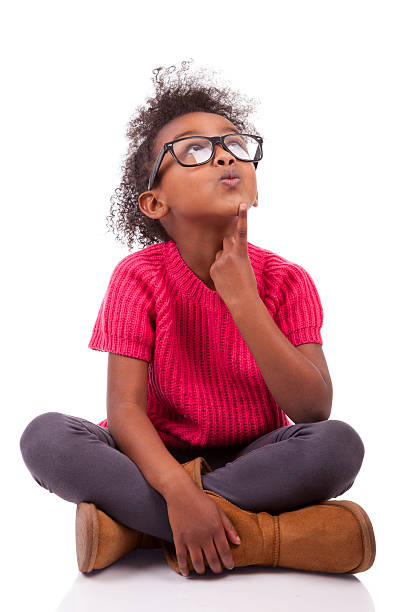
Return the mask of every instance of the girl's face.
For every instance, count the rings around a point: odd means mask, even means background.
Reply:
[[[252,162],[240,161],[218,144],[215,148],[214,157],[207,163],[199,166],[185,167],[178,164],[170,152],[166,153],[162,161],[153,187],[139,196],[139,207],[151,218],[159,218],[168,233],[175,240],[186,231],[193,232],[193,238],[197,231],[214,231],[222,237],[228,227],[235,225],[234,219],[238,213],[238,207],[241,202],[247,203],[249,209],[252,205],[257,206],[257,192],[256,171]],[[158,133],[153,150],[153,157],[156,158],[164,143],[185,136],[221,136],[236,131],[235,126],[223,116],[205,112],[191,112],[178,117],[166,124]],[[234,170],[240,175],[240,181],[234,186],[230,186],[220,181],[220,177],[227,170]]]

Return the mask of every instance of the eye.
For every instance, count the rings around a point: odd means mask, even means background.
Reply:
[[[198,144],[194,144],[187,146],[184,151],[185,153],[190,151],[191,150],[197,151],[202,149],[202,145]]]
[[[244,143],[241,141],[232,141],[234,142],[229,142],[228,145],[231,148],[236,148],[240,150],[241,151],[247,152]]]

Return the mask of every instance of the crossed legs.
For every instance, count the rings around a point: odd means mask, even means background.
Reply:
[[[339,496],[351,487],[363,461],[364,445],[356,431],[346,423],[337,419],[313,423],[301,423],[274,430],[243,446],[196,450],[187,453],[173,449],[169,449],[181,463],[202,454],[213,468],[212,472],[202,476],[204,489],[212,490],[242,508],[254,512],[266,511],[275,514]],[[173,543],[172,531],[168,518],[166,500],[146,480],[136,464],[119,450],[109,431],[85,419],[58,412],[46,412],[35,417],[23,431],[20,441],[20,449],[26,466],[38,484],[67,501],[77,504],[83,501],[92,502],[111,517],[129,527]]]

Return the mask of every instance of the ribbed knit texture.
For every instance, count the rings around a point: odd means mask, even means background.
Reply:
[[[114,268],[92,332],[89,348],[146,360],[149,364],[148,375],[147,413],[165,445],[180,448],[220,446],[247,443],[268,432],[292,423],[270,393],[251,353],[222,298],[199,279],[183,260],[174,240],[149,246],[124,257]],[[323,344],[320,330],[323,323],[323,310],[314,281],[304,268],[270,251],[248,243],[248,253],[256,279],[259,294],[276,324],[294,346],[310,342]],[[105,419],[97,424],[109,427]]]

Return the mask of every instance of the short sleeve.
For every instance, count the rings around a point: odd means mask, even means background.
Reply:
[[[94,350],[105,351],[141,359],[151,362],[153,356],[155,337],[155,324],[154,297],[149,285],[143,276],[134,257],[127,256],[117,264],[111,276],[108,287],[99,310],[88,347]]]
[[[323,323],[323,309],[316,285],[310,274],[301,266],[285,259],[284,262],[274,266],[271,261],[264,266],[264,278],[266,294],[276,306],[276,313],[274,318],[279,328],[294,346],[311,342],[323,345],[321,330]]]

